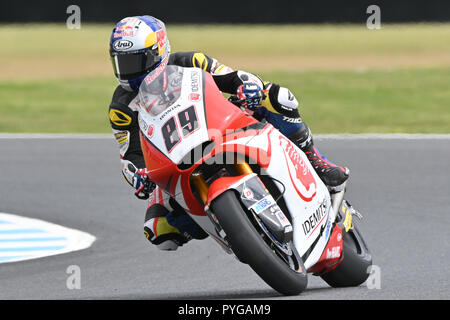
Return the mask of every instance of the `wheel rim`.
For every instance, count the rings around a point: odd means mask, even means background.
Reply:
[[[249,211],[245,209],[247,216],[259,234],[275,255],[279,258],[293,271],[297,273],[304,273],[303,262],[300,257],[297,253],[291,240],[289,243],[281,243],[272,235],[268,229],[261,220],[252,211],[249,215]]]

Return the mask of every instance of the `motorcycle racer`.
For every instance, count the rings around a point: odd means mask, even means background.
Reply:
[[[265,119],[298,146],[307,156],[319,176],[331,190],[337,190],[348,179],[349,169],[334,164],[321,155],[314,145],[310,129],[301,119],[298,109],[298,101],[288,89],[271,82],[264,82],[257,76],[241,70],[236,71],[201,52],[183,52],[171,53],[165,25],[162,21],[150,16],[136,16],[122,19],[113,29],[110,40],[110,55],[115,75],[119,82],[109,107],[109,116],[114,135],[119,145],[123,177],[136,190],[135,195],[139,198],[149,200],[145,218],[144,231],[148,240],[163,250],[174,250],[191,239],[205,239],[207,235],[184,211],[178,204],[150,180],[149,173],[145,168],[145,164],[140,145],[138,117],[138,92],[140,84],[147,74],[156,68],[171,65],[200,68],[211,74],[220,90],[233,95],[230,99],[233,103],[252,112],[254,117],[260,120]]]

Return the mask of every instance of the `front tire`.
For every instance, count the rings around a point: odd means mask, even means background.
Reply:
[[[296,271],[290,268],[288,264],[279,257],[263,238],[263,236],[255,227],[250,220],[240,203],[234,190],[227,190],[212,202],[211,207],[212,210],[226,234],[225,238],[230,245],[234,253],[241,261],[245,261],[267,284],[277,291],[285,295],[297,295],[306,289],[307,285],[307,273],[300,258],[300,271]]]

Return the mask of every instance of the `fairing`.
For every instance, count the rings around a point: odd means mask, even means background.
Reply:
[[[154,102],[154,98],[142,95],[142,100],[139,104],[139,123],[141,131],[141,144],[147,168],[151,172],[150,176],[161,188],[173,196],[177,202],[191,214],[194,219],[201,227],[215,238],[220,238],[210,220],[205,213],[205,209],[191,191],[190,178],[192,173],[200,164],[217,156],[226,151],[231,151],[245,155],[249,161],[258,164],[264,174],[274,178],[284,185],[283,195],[292,220],[294,231],[293,241],[297,250],[304,260],[306,269],[310,268],[320,259],[332,232],[335,219],[331,206],[331,200],[326,187],[314,171],[304,153],[270,124],[258,125],[256,120],[226,100],[217,87],[211,75],[198,68],[183,68],[168,66],[166,71],[182,75],[177,80],[179,90],[173,99],[157,112],[152,111],[158,101]],[[197,146],[213,140],[215,145],[195,163],[185,167],[180,166],[184,156]],[[152,83],[154,92],[170,90],[170,77],[154,82],[164,71],[155,71],[161,74],[151,73],[144,81],[147,85]],[[149,109],[151,103],[155,104]],[[219,189],[216,194],[221,194]]]

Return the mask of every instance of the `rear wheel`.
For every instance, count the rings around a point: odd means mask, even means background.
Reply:
[[[322,275],[321,278],[333,287],[341,287],[358,286],[367,280],[369,273],[368,267],[372,265],[372,257],[363,239],[356,226],[348,232],[343,232],[343,253],[344,257],[342,262],[334,269]]]
[[[249,265],[266,283],[279,292],[286,295],[295,295],[300,293],[306,289],[307,283],[307,275],[302,261],[291,243],[283,244],[289,250],[283,250],[260,225],[253,214],[241,206],[236,194],[233,190],[228,190],[222,194],[212,202],[211,207],[212,210],[226,234],[225,238],[238,258]]]

